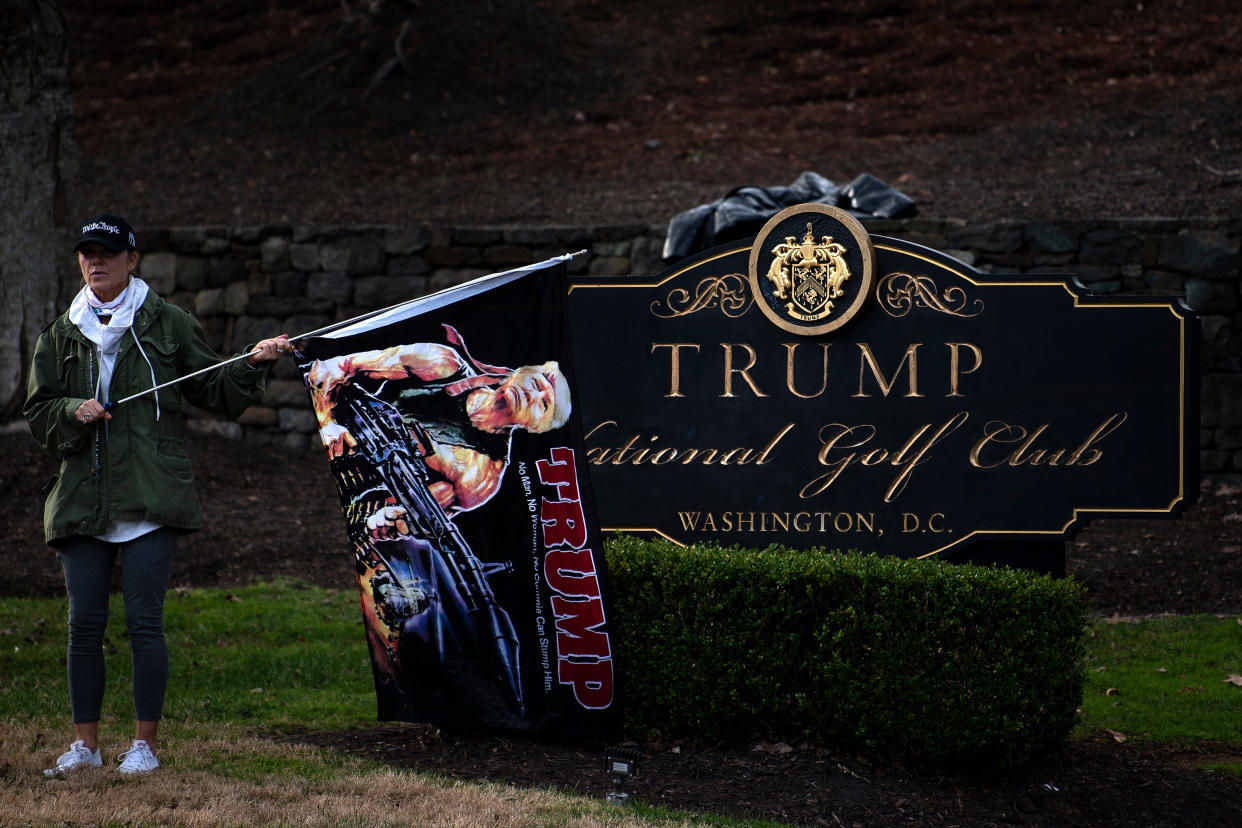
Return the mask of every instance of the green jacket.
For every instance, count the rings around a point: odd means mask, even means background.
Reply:
[[[61,460],[44,507],[44,531],[49,546],[72,535],[92,536],[104,533],[110,520],[149,520],[186,531],[201,528],[202,518],[189,458],[184,445],[184,400],[209,411],[235,417],[262,397],[266,370],[253,369],[244,359],[157,392],[160,416],[157,422],[155,394],[147,395],[111,410],[112,419],[84,425],[73,416],[77,408],[93,395],[99,367],[95,349],[64,313],[42,332],[35,347],[23,412],[38,443]],[[135,315],[133,327],[160,384],[222,361],[206,342],[201,325],[188,313],[151,292]],[[121,341],[108,397],[115,401],[152,388],[151,369],[128,333]]]

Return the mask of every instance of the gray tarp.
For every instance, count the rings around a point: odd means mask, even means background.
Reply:
[[[754,186],[739,187],[718,201],[698,206],[676,215],[669,223],[663,254],[666,265],[712,247],[756,235],[767,220],[784,208],[805,203],[822,203],[840,207],[856,217],[895,218],[915,215],[916,207],[912,199],[871,175],[864,173],[845,186],[838,186],[819,174],[808,171],[803,173],[788,187],[763,188]]]

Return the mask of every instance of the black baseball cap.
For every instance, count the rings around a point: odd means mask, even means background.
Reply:
[[[135,234],[130,225],[121,217],[113,214],[100,214],[89,219],[81,225],[78,240],[73,251],[77,252],[87,243],[96,242],[115,252],[127,250],[137,250]]]

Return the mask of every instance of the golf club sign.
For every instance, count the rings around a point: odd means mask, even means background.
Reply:
[[[655,277],[577,278],[570,286],[570,309],[579,373],[577,394],[601,524],[610,530],[664,536],[675,541],[852,549],[909,556],[1008,562],[1054,571],[1063,566],[1064,541],[1090,517],[1177,516],[1197,490],[1197,317],[1176,297],[1096,296],[1068,277],[983,273],[936,251],[895,239],[869,235],[858,221],[834,207],[811,203],[783,210],[752,241],[710,250]],[[1031,547],[1053,560],[1030,559]]]

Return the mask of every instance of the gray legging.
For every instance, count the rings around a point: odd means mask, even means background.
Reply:
[[[97,722],[100,718],[105,682],[103,638],[108,620],[110,577],[119,552],[122,563],[122,588],[133,663],[133,687],[135,718],[141,721],[158,721],[162,715],[170,662],[163,627],[163,609],[172,558],[179,532],[163,527],[124,543],[111,543],[88,537],[74,537],[64,542],[57,551],[64,572],[69,599],[68,675],[73,719],[75,723]]]

